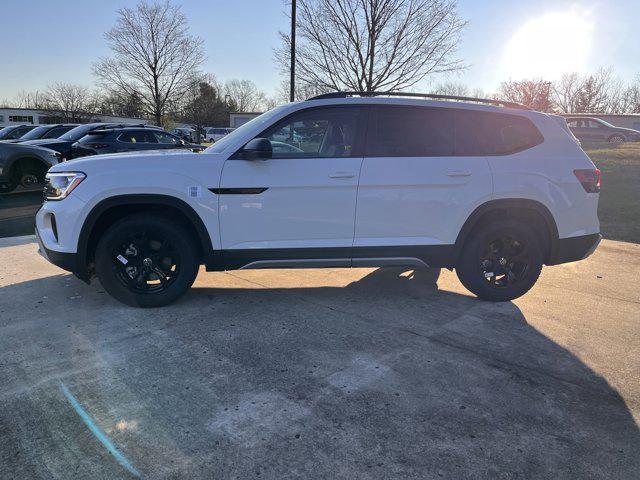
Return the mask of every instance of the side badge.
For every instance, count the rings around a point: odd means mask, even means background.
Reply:
[[[191,197],[201,197],[202,193],[201,186],[189,186],[188,189],[188,196]]]

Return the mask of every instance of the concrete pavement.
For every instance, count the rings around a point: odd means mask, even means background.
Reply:
[[[66,479],[71,478],[316,478],[585,479],[640,479],[640,245],[605,241],[588,261],[545,269],[536,287],[526,296],[511,303],[492,304],[472,298],[449,271],[387,269],[250,271],[200,274],[194,288],[182,301],[164,309],[138,310],[120,305],[105,294],[97,280],[90,287],[39,258],[32,237],[0,241],[0,478]]]

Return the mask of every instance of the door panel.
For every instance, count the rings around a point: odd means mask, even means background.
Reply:
[[[246,188],[266,189],[261,194],[225,193],[219,197],[222,244],[223,249],[265,248],[352,247],[357,181],[362,158],[353,158],[273,159],[262,161],[228,160],[224,166],[221,184],[221,189]],[[335,172],[349,172],[354,176],[331,178]]]
[[[407,158],[379,157],[364,159],[359,185],[354,246],[437,245],[454,243],[460,227],[474,208],[481,203],[490,199],[492,184],[491,174],[485,157],[444,157],[421,157]]]
[[[364,109],[359,107],[317,107],[296,112],[259,135],[271,141],[274,158],[266,160],[242,160],[239,154],[225,162],[220,185],[222,192],[219,198],[220,212],[220,229],[223,249],[273,249],[344,248],[348,258],[353,241],[358,178],[362,162],[361,141],[364,124]],[[228,189],[257,189],[248,194],[241,190]],[[286,258],[296,258],[295,253],[287,253]],[[311,258],[303,251],[300,258]],[[344,257],[345,251],[341,249],[340,258]]]
[[[467,150],[479,140],[469,136],[459,142],[455,142],[457,114],[453,109],[440,108],[387,106],[373,109],[367,136],[367,145],[359,182],[354,247],[384,246],[449,245],[455,242],[459,229],[473,209],[481,203],[490,199],[492,191],[492,177],[485,155],[474,156]],[[454,151],[459,143],[461,152]]]

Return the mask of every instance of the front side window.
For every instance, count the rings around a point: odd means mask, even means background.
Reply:
[[[356,155],[357,130],[361,122],[362,109],[355,107],[326,107],[306,110],[294,113],[257,136],[270,140],[273,150],[273,158],[325,158],[348,157]]]
[[[543,142],[544,138],[538,130],[528,118],[518,115],[466,110],[457,110],[456,115],[456,127],[455,154],[459,156],[506,155],[526,150]]]
[[[454,148],[454,115],[452,110],[440,108],[391,106],[374,108],[375,114],[367,136],[366,156],[385,157],[415,157],[438,156],[452,156]]]

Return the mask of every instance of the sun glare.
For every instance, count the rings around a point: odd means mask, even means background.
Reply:
[[[570,11],[549,13],[532,19],[525,23],[511,38],[505,49],[501,65],[500,74],[502,79],[516,79],[540,77],[551,80],[557,79],[562,73],[584,70],[590,50],[594,25],[587,14],[572,10]]]

